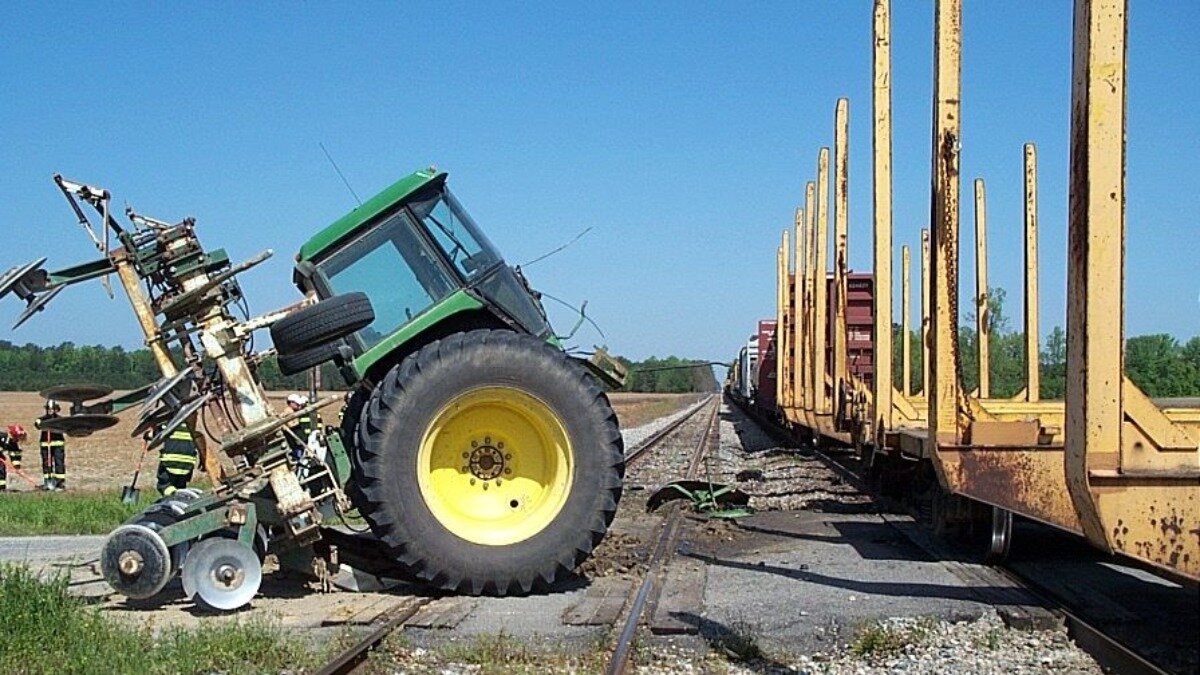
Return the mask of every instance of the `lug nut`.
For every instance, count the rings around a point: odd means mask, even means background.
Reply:
[[[486,444],[490,444],[491,442],[491,438],[490,436],[486,436],[484,440],[485,445]]]
[[[502,449],[504,448],[504,444],[503,442],[499,442],[497,445],[498,449]]]
[[[478,447],[478,441],[472,440],[471,445],[472,448],[474,448]]]
[[[469,452],[464,452],[463,451],[462,456],[464,459],[469,458]]]
[[[504,472],[506,474],[511,474],[511,468],[507,467],[505,467]]]
[[[482,487],[485,491],[488,489],[489,485],[487,482],[484,482]]]
[[[474,486],[476,484],[476,480],[475,478],[471,478],[470,481],[470,485]]]
[[[506,453],[505,455],[505,459],[507,460],[511,460],[512,458],[512,457],[511,453]]]

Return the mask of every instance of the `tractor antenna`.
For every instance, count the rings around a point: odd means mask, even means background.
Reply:
[[[319,145],[326,157],[341,180],[360,206],[363,204],[362,200],[350,184],[322,142],[319,142]]]
[[[566,243],[528,262],[521,264],[520,267],[524,268],[549,257],[565,249],[576,242],[594,228],[590,226],[579,233],[572,239]]]
[[[563,300],[544,292],[540,292],[541,296],[554,301],[568,308],[578,312],[580,317],[571,332],[565,336],[555,336],[562,340],[568,340],[572,338],[580,326],[585,321],[595,328],[604,340],[608,340],[603,331],[591,318],[586,315],[586,301],[578,308]]]

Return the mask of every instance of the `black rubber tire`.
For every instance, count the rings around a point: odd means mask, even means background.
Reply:
[[[270,326],[270,332],[275,347],[280,355],[298,353],[346,336],[369,325],[375,317],[369,298],[363,292],[354,292],[332,297],[291,313]]]
[[[285,376],[293,375],[317,366],[334,359],[339,356],[339,348],[345,343],[341,340],[327,343],[296,353],[277,355],[277,362],[280,372]]]
[[[578,567],[603,538],[615,514],[622,490],[624,450],[617,419],[605,394],[591,374],[557,349],[534,337],[503,330],[475,330],[430,343],[394,367],[374,390],[358,421],[355,504],[400,565],[413,577],[444,590],[470,594],[507,595],[543,590]],[[545,402],[562,420],[573,449],[573,485],[560,512],[543,530],[523,541],[497,547],[472,543],[447,530],[430,512],[418,487],[417,455],[422,437],[433,418],[452,398],[475,387],[498,386],[518,389]]]

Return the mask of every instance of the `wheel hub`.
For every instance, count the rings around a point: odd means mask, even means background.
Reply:
[[[487,481],[499,478],[506,473],[511,473],[511,469],[506,463],[512,459],[511,453],[504,452],[504,442],[492,443],[491,437],[485,437],[484,442],[472,441],[472,450],[463,454],[468,460],[468,465],[464,469],[480,480]]]
[[[121,553],[118,559],[118,565],[122,574],[131,576],[136,574],[142,570],[144,566],[144,559],[137,551],[128,550]]]
[[[544,529],[555,517],[571,492],[573,451],[562,421],[546,403],[520,390],[506,387],[486,387],[467,391],[447,403],[429,423],[417,457],[421,494],[432,514],[455,535],[472,542],[487,545],[506,545],[522,541]]]

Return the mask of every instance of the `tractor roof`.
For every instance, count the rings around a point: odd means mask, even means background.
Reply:
[[[298,255],[298,260],[311,260],[341,241],[425,185],[438,179],[444,179],[447,174],[432,168],[417,171],[399,180],[369,199],[353,210],[320,231],[303,244]]]

